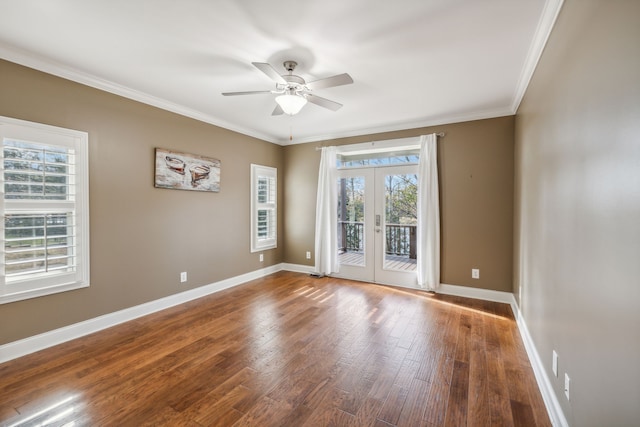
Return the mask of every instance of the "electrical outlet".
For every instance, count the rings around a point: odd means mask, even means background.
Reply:
[[[480,274],[479,269],[472,269],[472,278],[474,279],[478,279],[480,278]]]
[[[569,399],[570,401],[570,379],[567,373],[565,373],[564,387],[564,391],[568,401]]]
[[[263,254],[259,254],[259,261],[262,262],[264,261],[264,256]]]
[[[306,259],[311,259],[311,253],[312,252],[308,251],[306,253]]]
[[[554,350],[553,349],[552,356],[552,370],[555,376],[558,377],[558,355],[556,351]]]
[[[187,272],[181,272],[180,275],[180,282],[183,283],[187,281]]]

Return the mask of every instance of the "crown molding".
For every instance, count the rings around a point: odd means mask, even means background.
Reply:
[[[545,4],[519,78],[511,105],[508,107],[459,115],[445,115],[437,117],[431,117],[416,121],[400,122],[378,127],[351,129],[319,135],[297,138],[292,141],[258,131],[254,129],[240,126],[202,112],[107,80],[16,48],[0,44],[0,58],[27,67],[152,106],[238,133],[282,146],[292,145],[396,131],[500,117],[515,114],[525,94],[562,6],[565,0],[547,0]]]
[[[512,114],[516,114],[520,104],[524,96],[532,78],[554,26],[563,4],[564,0],[547,0],[545,4],[524,64],[521,73],[514,96],[511,108]]]
[[[241,127],[204,113],[101,78],[69,67],[54,61],[37,56],[30,53],[0,44],[0,58],[33,69],[136,101],[235,132],[282,146],[299,144],[327,140],[395,131],[484,119],[499,117],[513,114],[512,110],[504,108],[459,115],[444,116],[409,122],[401,122],[373,128],[363,128],[295,139],[291,141],[279,138],[247,128]]]
[[[283,140],[276,140],[276,143],[284,146],[339,139],[343,138],[368,135],[428,127],[479,120],[509,116],[514,114],[510,108],[500,108],[459,115],[452,115],[442,116],[435,118],[426,118],[421,120],[406,122],[400,122],[384,126],[364,128],[354,130],[301,138],[294,137],[293,141]]]
[[[181,105],[98,77],[90,74],[61,64],[55,61],[40,57],[27,52],[0,44],[0,58],[36,70],[117,95],[190,118],[268,142],[277,143],[273,137],[255,130],[241,127],[204,113]]]

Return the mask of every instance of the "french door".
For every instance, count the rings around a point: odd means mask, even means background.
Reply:
[[[338,170],[338,220],[336,226],[338,246],[339,273],[335,276],[351,279],[409,287],[417,287],[416,265],[417,197],[417,165],[403,165],[399,166]]]

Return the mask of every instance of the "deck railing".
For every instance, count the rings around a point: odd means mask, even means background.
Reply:
[[[386,253],[393,255],[407,255],[412,259],[416,259],[416,225],[386,224],[385,236],[386,238]]]
[[[416,259],[416,225],[392,224],[387,224],[385,229],[386,247],[386,254],[395,255],[407,256],[411,259]],[[361,252],[364,250],[364,222],[359,222],[339,221],[340,239],[338,243],[341,251],[344,252],[352,251]]]
[[[338,244],[341,251],[346,252],[350,251],[361,252],[364,250],[364,240],[363,236],[364,230],[364,223],[362,222],[339,221],[340,236],[341,238]]]

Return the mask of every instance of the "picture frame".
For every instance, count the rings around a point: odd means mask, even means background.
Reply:
[[[220,192],[220,177],[221,163],[218,159],[159,148],[155,148],[155,187],[160,188],[195,191],[216,192]]]

